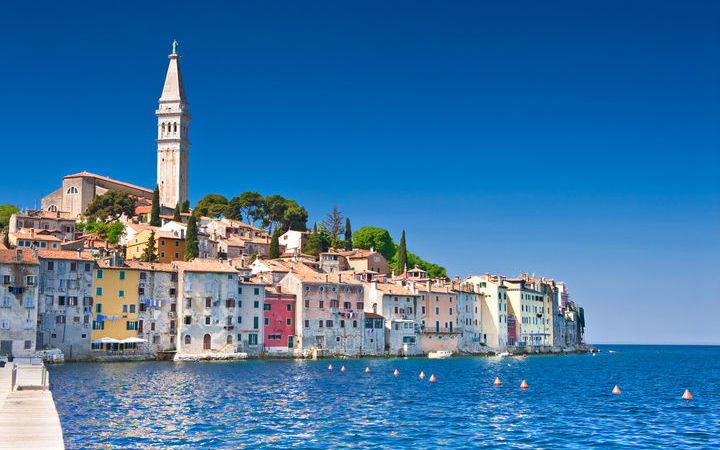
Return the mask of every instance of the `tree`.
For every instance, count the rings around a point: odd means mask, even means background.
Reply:
[[[318,231],[310,234],[304,247],[303,248],[303,253],[315,256],[317,256],[319,253],[328,251],[331,243],[331,239],[329,234],[325,229],[321,229]]]
[[[336,239],[344,232],[343,223],[343,214],[341,210],[339,210],[338,206],[334,205],[331,213],[327,214],[326,219],[324,222],[326,228],[329,232],[331,237]]]
[[[9,204],[5,204],[0,206],[0,230],[6,230],[8,227],[10,217],[14,214],[19,212],[19,210],[16,206]]]
[[[146,262],[157,262],[157,256],[155,248],[156,244],[155,233],[152,229],[147,241],[146,246],[141,256],[141,259]]]
[[[380,253],[389,261],[395,256],[396,251],[396,247],[388,231],[382,228],[376,227],[362,227],[362,228],[354,232],[352,237],[354,247],[360,249],[367,249],[374,248],[374,250]]]
[[[208,194],[198,202],[193,212],[196,217],[206,216],[215,218],[223,216],[228,204],[227,198],[218,194]]]
[[[181,211],[181,213],[188,213],[190,209],[190,202],[189,200],[185,200],[182,204]]]
[[[149,224],[152,226],[161,226],[160,215],[160,199],[159,188],[157,184],[153,194],[150,216]]]
[[[196,218],[193,214],[188,221],[186,234],[185,249],[185,260],[188,261],[198,256],[199,252],[198,234]]]
[[[269,256],[268,254],[269,259],[277,259],[280,255],[279,239],[282,234],[280,230],[276,229],[273,234],[271,239],[269,251]]]
[[[262,220],[262,227],[278,228],[283,219],[286,207],[286,199],[279,195],[272,195],[265,198],[265,214]]]
[[[7,232],[4,234],[3,243],[6,249],[10,249],[11,247],[11,245],[9,241],[9,233]]]
[[[305,231],[307,227],[307,220],[308,214],[305,208],[300,206],[295,200],[286,199],[279,195],[272,195],[265,198],[264,214],[262,218],[262,226],[271,229],[279,229],[286,231],[291,229],[301,231]]]
[[[129,217],[134,216],[136,200],[126,193],[110,190],[103,194],[95,197],[90,203],[86,209],[84,214],[90,222],[96,221],[109,222],[117,220],[123,214]]]
[[[305,208],[300,206],[293,200],[288,200],[288,205],[283,215],[282,229],[285,231],[289,230],[304,231],[307,229],[307,223],[308,213]]]
[[[110,244],[117,244],[122,236],[124,235],[125,231],[125,226],[120,222],[113,222],[107,226],[107,239]]]
[[[181,216],[181,207],[180,203],[177,203],[175,209],[174,213],[173,220],[177,222],[181,222],[182,221]]]
[[[265,202],[264,198],[258,192],[243,192],[240,196],[232,198],[228,204],[225,215],[229,219],[241,221],[244,219],[246,223],[254,225],[255,222],[262,219]]]
[[[345,249],[348,250],[352,250],[353,248],[352,234],[350,221],[349,218],[346,218],[345,229]]]
[[[403,273],[407,266],[407,251],[405,234],[405,230],[403,230],[399,246],[397,252],[397,273]]]

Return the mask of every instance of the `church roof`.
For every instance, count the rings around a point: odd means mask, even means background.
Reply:
[[[174,53],[170,57],[170,61],[161,97],[159,102],[168,101],[177,101],[186,102],[186,98],[183,81],[179,65],[180,56]]]
[[[112,179],[108,177],[102,176],[84,171],[80,173],[64,176],[63,179],[76,178],[92,178],[105,181],[109,183],[113,183],[118,185],[127,187],[141,191],[151,194],[153,193],[153,189],[149,189]]]

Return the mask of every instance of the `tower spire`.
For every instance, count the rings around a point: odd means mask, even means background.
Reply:
[[[169,56],[170,60],[161,96],[156,114],[158,118],[157,161],[157,182],[160,193],[160,204],[165,207],[173,209],[188,198],[188,175],[189,127],[190,115],[179,64],[180,57],[177,53],[178,41],[173,41],[172,52]]]

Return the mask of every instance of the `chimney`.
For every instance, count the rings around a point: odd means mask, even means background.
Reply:
[[[325,276],[325,278],[326,284],[329,280],[329,277],[327,273]]]
[[[82,252],[81,250],[77,250],[77,255],[78,259],[82,259]]]

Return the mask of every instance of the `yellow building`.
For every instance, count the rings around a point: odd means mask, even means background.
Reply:
[[[99,260],[94,276],[94,312],[95,319],[92,325],[92,350],[122,350],[136,347],[136,344],[109,343],[105,344],[94,342],[103,338],[110,338],[118,341],[129,338],[136,338],[138,333],[138,297],[139,271],[126,266],[120,259],[114,264]]]
[[[178,233],[173,231],[159,230],[155,230],[155,245],[157,261],[161,263],[170,263],[174,261],[183,261],[185,254],[185,239]],[[126,249],[126,259],[141,260],[144,254],[152,230],[144,230],[135,235],[127,244]]]

